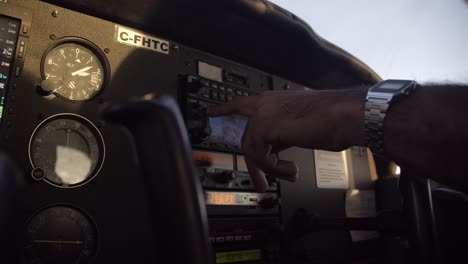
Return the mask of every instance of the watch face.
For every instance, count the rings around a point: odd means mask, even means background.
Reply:
[[[374,92],[390,93],[394,93],[405,89],[412,86],[414,82],[413,81],[405,80],[388,80],[383,82],[382,82],[376,86],[373,87],[371,91]]]

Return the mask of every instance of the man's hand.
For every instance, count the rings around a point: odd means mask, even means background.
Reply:
[[[292,146],[315,149],[338,151],[343,150],[351,146],[365,146],[364,121],[364,106],[367,89],[351,89],[353,90],[325,91],[289,91],[265,92],[257,96],[237,97],[223,105],[211,107],[208,111],[209,116],[239,115],[248,117],[248,123],[242,139],[242,147],[249,172],[254,181],[258,191],[262,192],[266,190],[268,185],[265,175],[296,182],[298,175],[297,165],[293,162],[279,159],[275,154]]]

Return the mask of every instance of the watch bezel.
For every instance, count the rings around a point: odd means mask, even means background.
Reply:
[[[386,80],[375,85],[369,89],[366,100],[370,98],[386,99],[388,103],[403,95],[407,95],[415,89],[416,83],[415,81],[407,80],[390,80]],[[400,87],[396,89],[382,88],[381,87],[389,84],[400,84]]]

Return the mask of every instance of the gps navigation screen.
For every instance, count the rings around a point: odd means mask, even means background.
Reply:
[[[209,119],[211,128],[211,135],[208,141],[215,143],[228,145],[235,146],[241,148],[241,140],[245,129],[247,124],[247,118],[239,116],[224,116],[222,117],[215,117]]]
[[[3,115],[3,110],[4,104],[7,85],[11,68],[12,68],[13,59],[17,40],[20,25],[19,21],[4,16],[0,16],[0,122]]]

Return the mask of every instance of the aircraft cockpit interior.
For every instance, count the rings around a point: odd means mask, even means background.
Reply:
[[[167,263],[219,264],[426,263],[454,263],[454,259],[466,259],[463,250],[468,241],[468,200],[465,194],[428,180],[401,173],[395,163],[373,154],[367,147],[355,147],[339,152],[294,147],[276,153],[282,159],[295,161],[300,169],[298,181],[293,183],[271,177],[265,192],[258,192],[251,177],[241,145],[248,118],[239,116],[210,117],[205,111],[212,106],[221,105],[238,97],[256,96],[268,91],[307,91],[372,86],[383,79],[361,60],[318,35],[308,23],[285,9],[266,0],[213,1],[163,0],[104,1],[88,0],[0,0],[0,263],[40,264]]]

